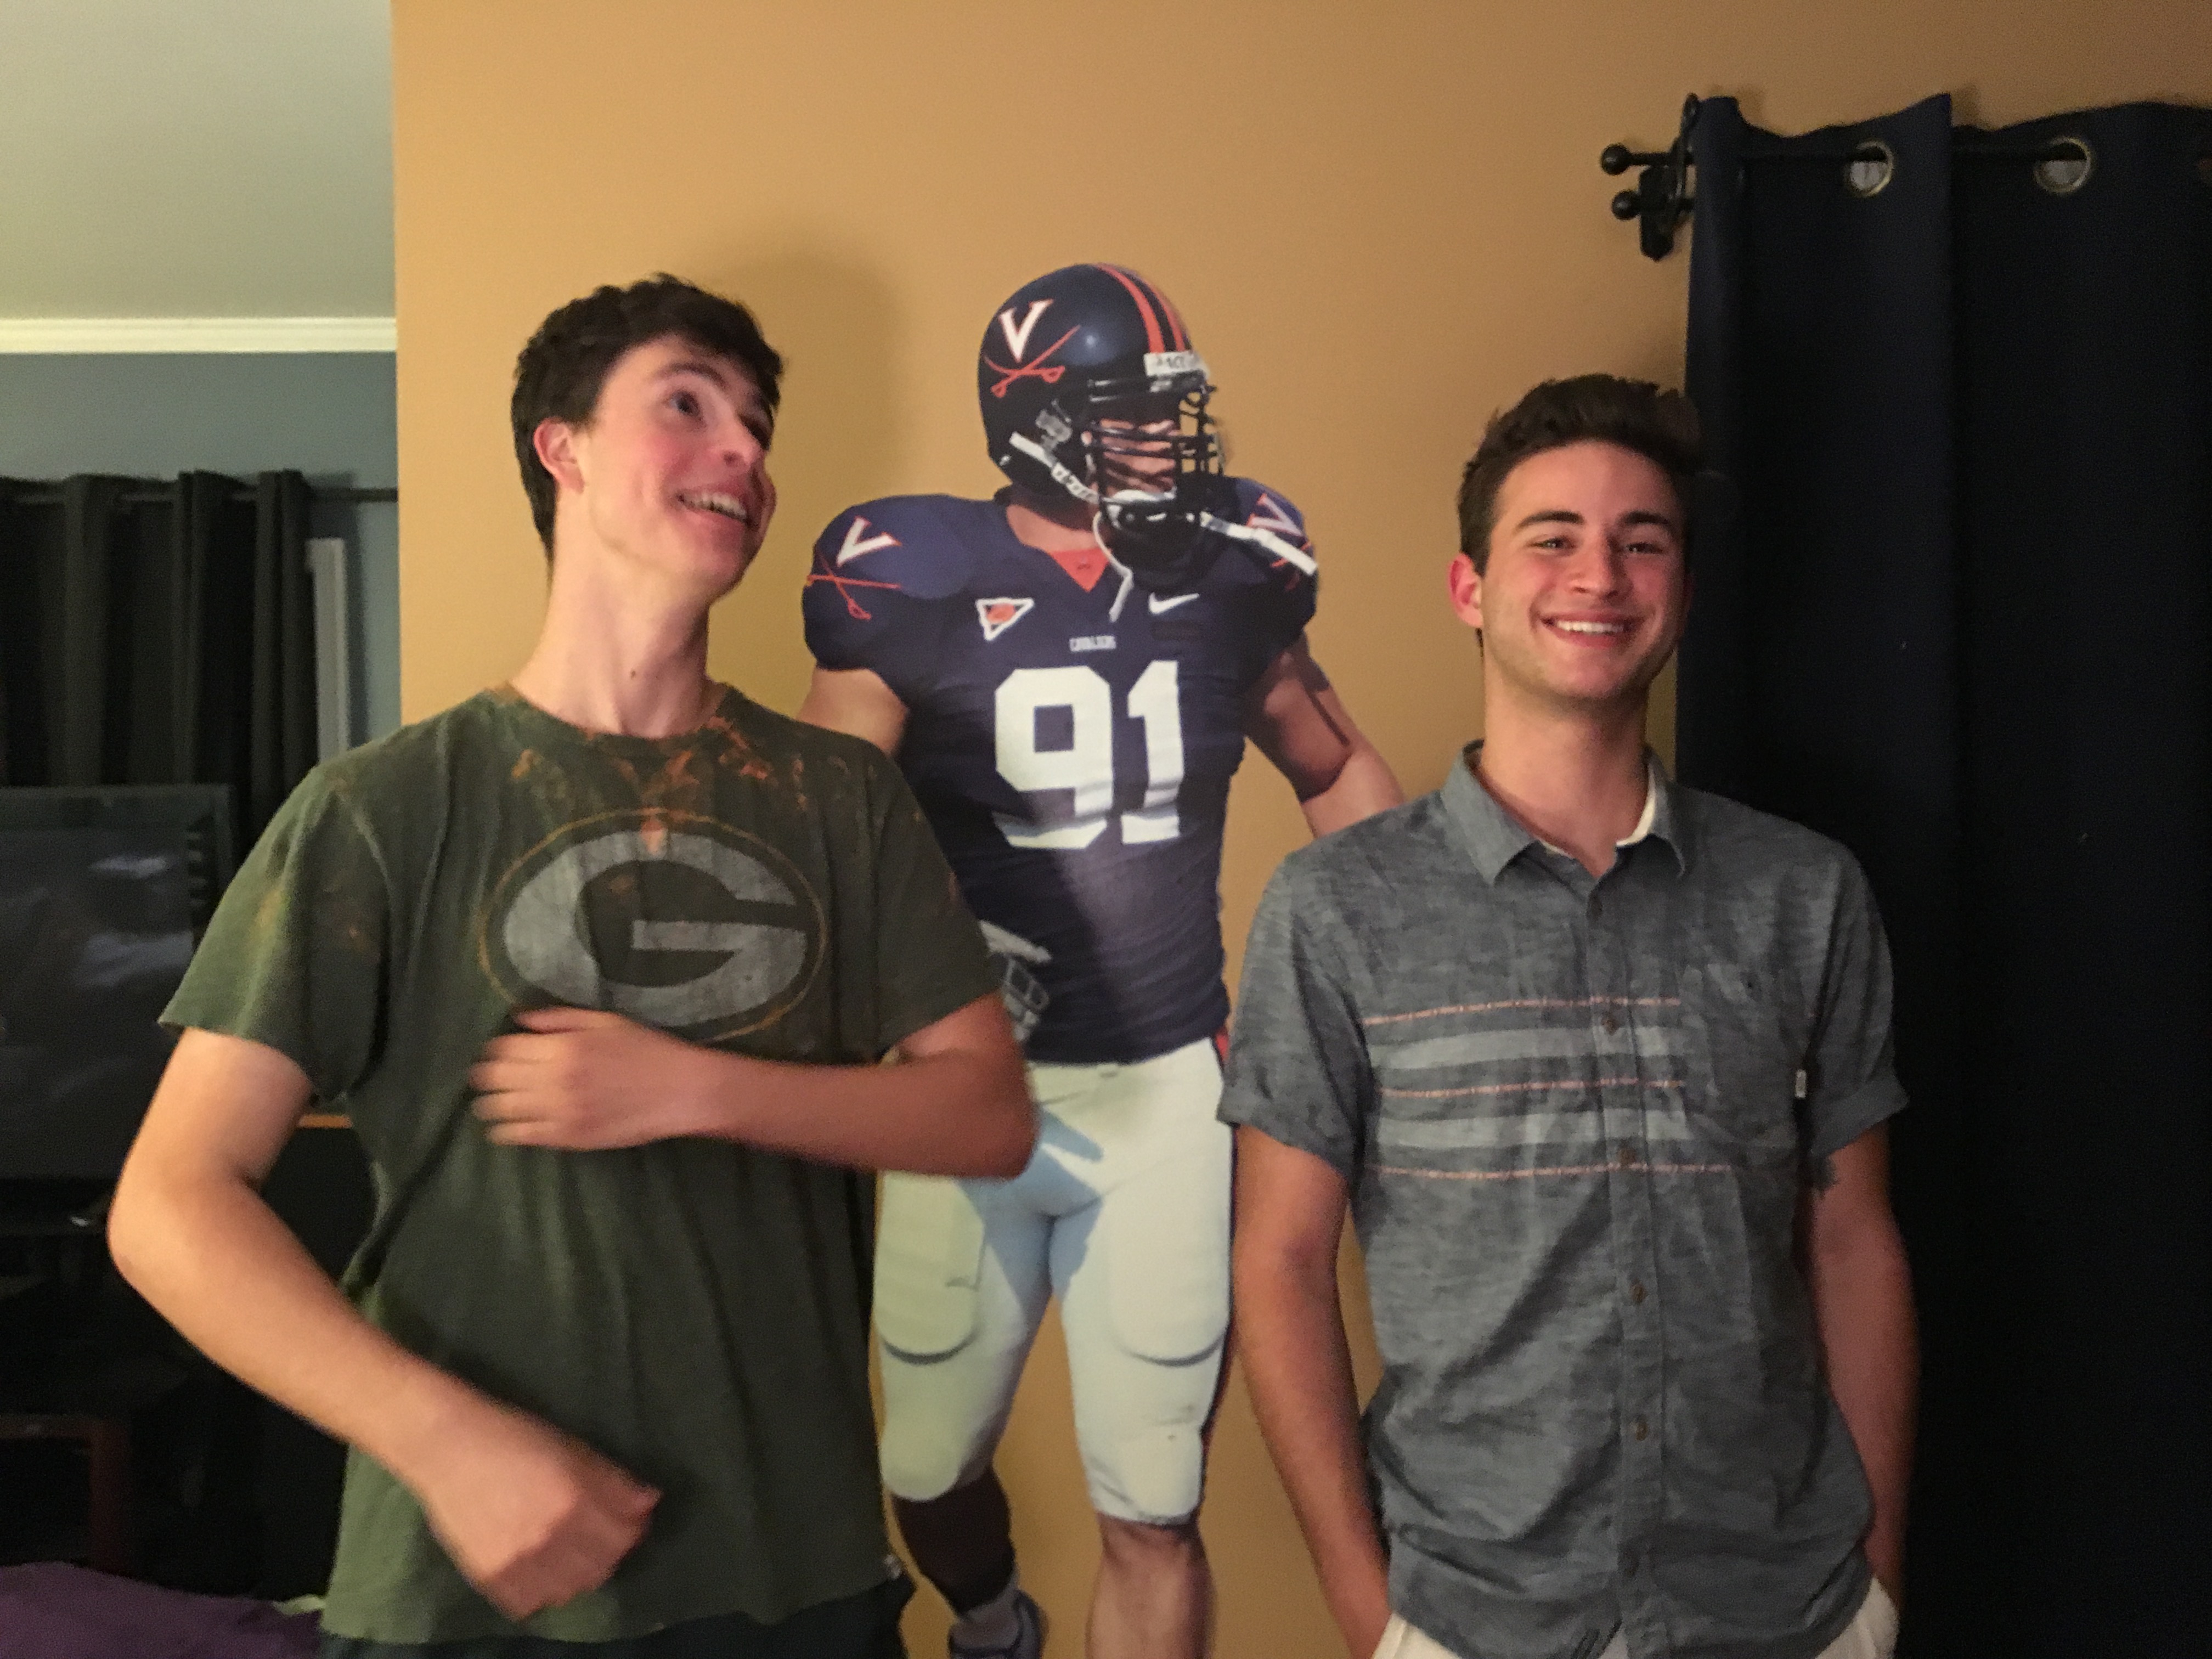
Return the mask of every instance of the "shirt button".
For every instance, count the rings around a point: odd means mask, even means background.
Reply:
[[[1601,902],[1597,896],[1593,895],[1589,901],[1588,912],[1590,918],[1594,920],[1598,919],[1602,914]]]
[[[1602,1030],[1608,1034],[1616,1033],[1620,1029],[1620,1022],[1617,1016],[1608,1012],[1602,1018],[1601,1023]]]
[[[1644,1441],[1648,1436],[1648,1425],[1645,1419],[1640,1417],[1633,1420],[1632,1430],[1634,1438],[1638,1441]]]
[[[1620,1146],[1617,1157],[1618,1165],[1624,1170],[1636,1167],[1637,1155],[1632,1144],[1625,1142]]]
[[[1640,1304],[1646,1297],[1646,1289],[1640,1280],[1632,1281],[1629,1291],[1632,1304]]]

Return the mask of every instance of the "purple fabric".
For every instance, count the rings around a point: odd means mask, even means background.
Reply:
[[[264,1601],[185,1594],[58,1562],[0,1568],[0,1659],[314,1659],[319,1649],[319,1620],[313,1614],[286,1615]]]

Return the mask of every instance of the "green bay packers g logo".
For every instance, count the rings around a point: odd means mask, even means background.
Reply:
[[[611,1010],[693,1041],[714,1042],[759,1029],[782,1017],[804,997],[825,955],[826,927],[819,903],[794,864],[761,839],[704,817],[674,811],[628,810],[564,826],[519,860],[501,879],[485,913],[479,953],[486,970],[516,1002]]]

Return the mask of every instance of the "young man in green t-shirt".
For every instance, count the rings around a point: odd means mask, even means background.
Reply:
[[[232,886],[166,1018],[183,1033],[117,1190],[110,1238],[125,1276],[220,1364],[352,1445],[324,1650],[349,1659],[435,1649],[441,1657],[601,1651],[635,1659],[894,1655],[903,1583],[886,1560],[865,1358],[872,1166],[973,1176],[1018,1173],[1035,1137],[1020,1060],[978,933],[897,770],[869,744],[778,717],[706,675],[707,611],[752,562],[775,501],[766,468],[781,364],[743,307],[667,277],[596,292],[550,316],[519,360],[513,412],[519,458],[552,574],[544,632],[514,681],[318,769],[272,823]],[[340,1294],[258,1197],[257,1188],[312,1097],[350,1116],[375,1172],[378,1214]]]

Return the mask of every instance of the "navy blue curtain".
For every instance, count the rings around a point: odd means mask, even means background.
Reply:
[[[1869,871],[1897,954],[1899,1060],[1914,1103],[1894,1129],[1896,1200],[1913,1257],[1925,1362],[1908,1575],[1907,1654],[2162,1659],[2204,1648],[2212,1618],[2212,111],[2144,104],[2056,117],[1992,132],[1953,126],[1947,98],[1877,119],[1786,139],[1747,125],[1732,100],[1706,100],[1691,131],[1697,178],[1687,380],[1735,510],[1698,544],[1697,595],[1680,670],[1679,757],[1685,780],[1814,825],[1850,845]]]

